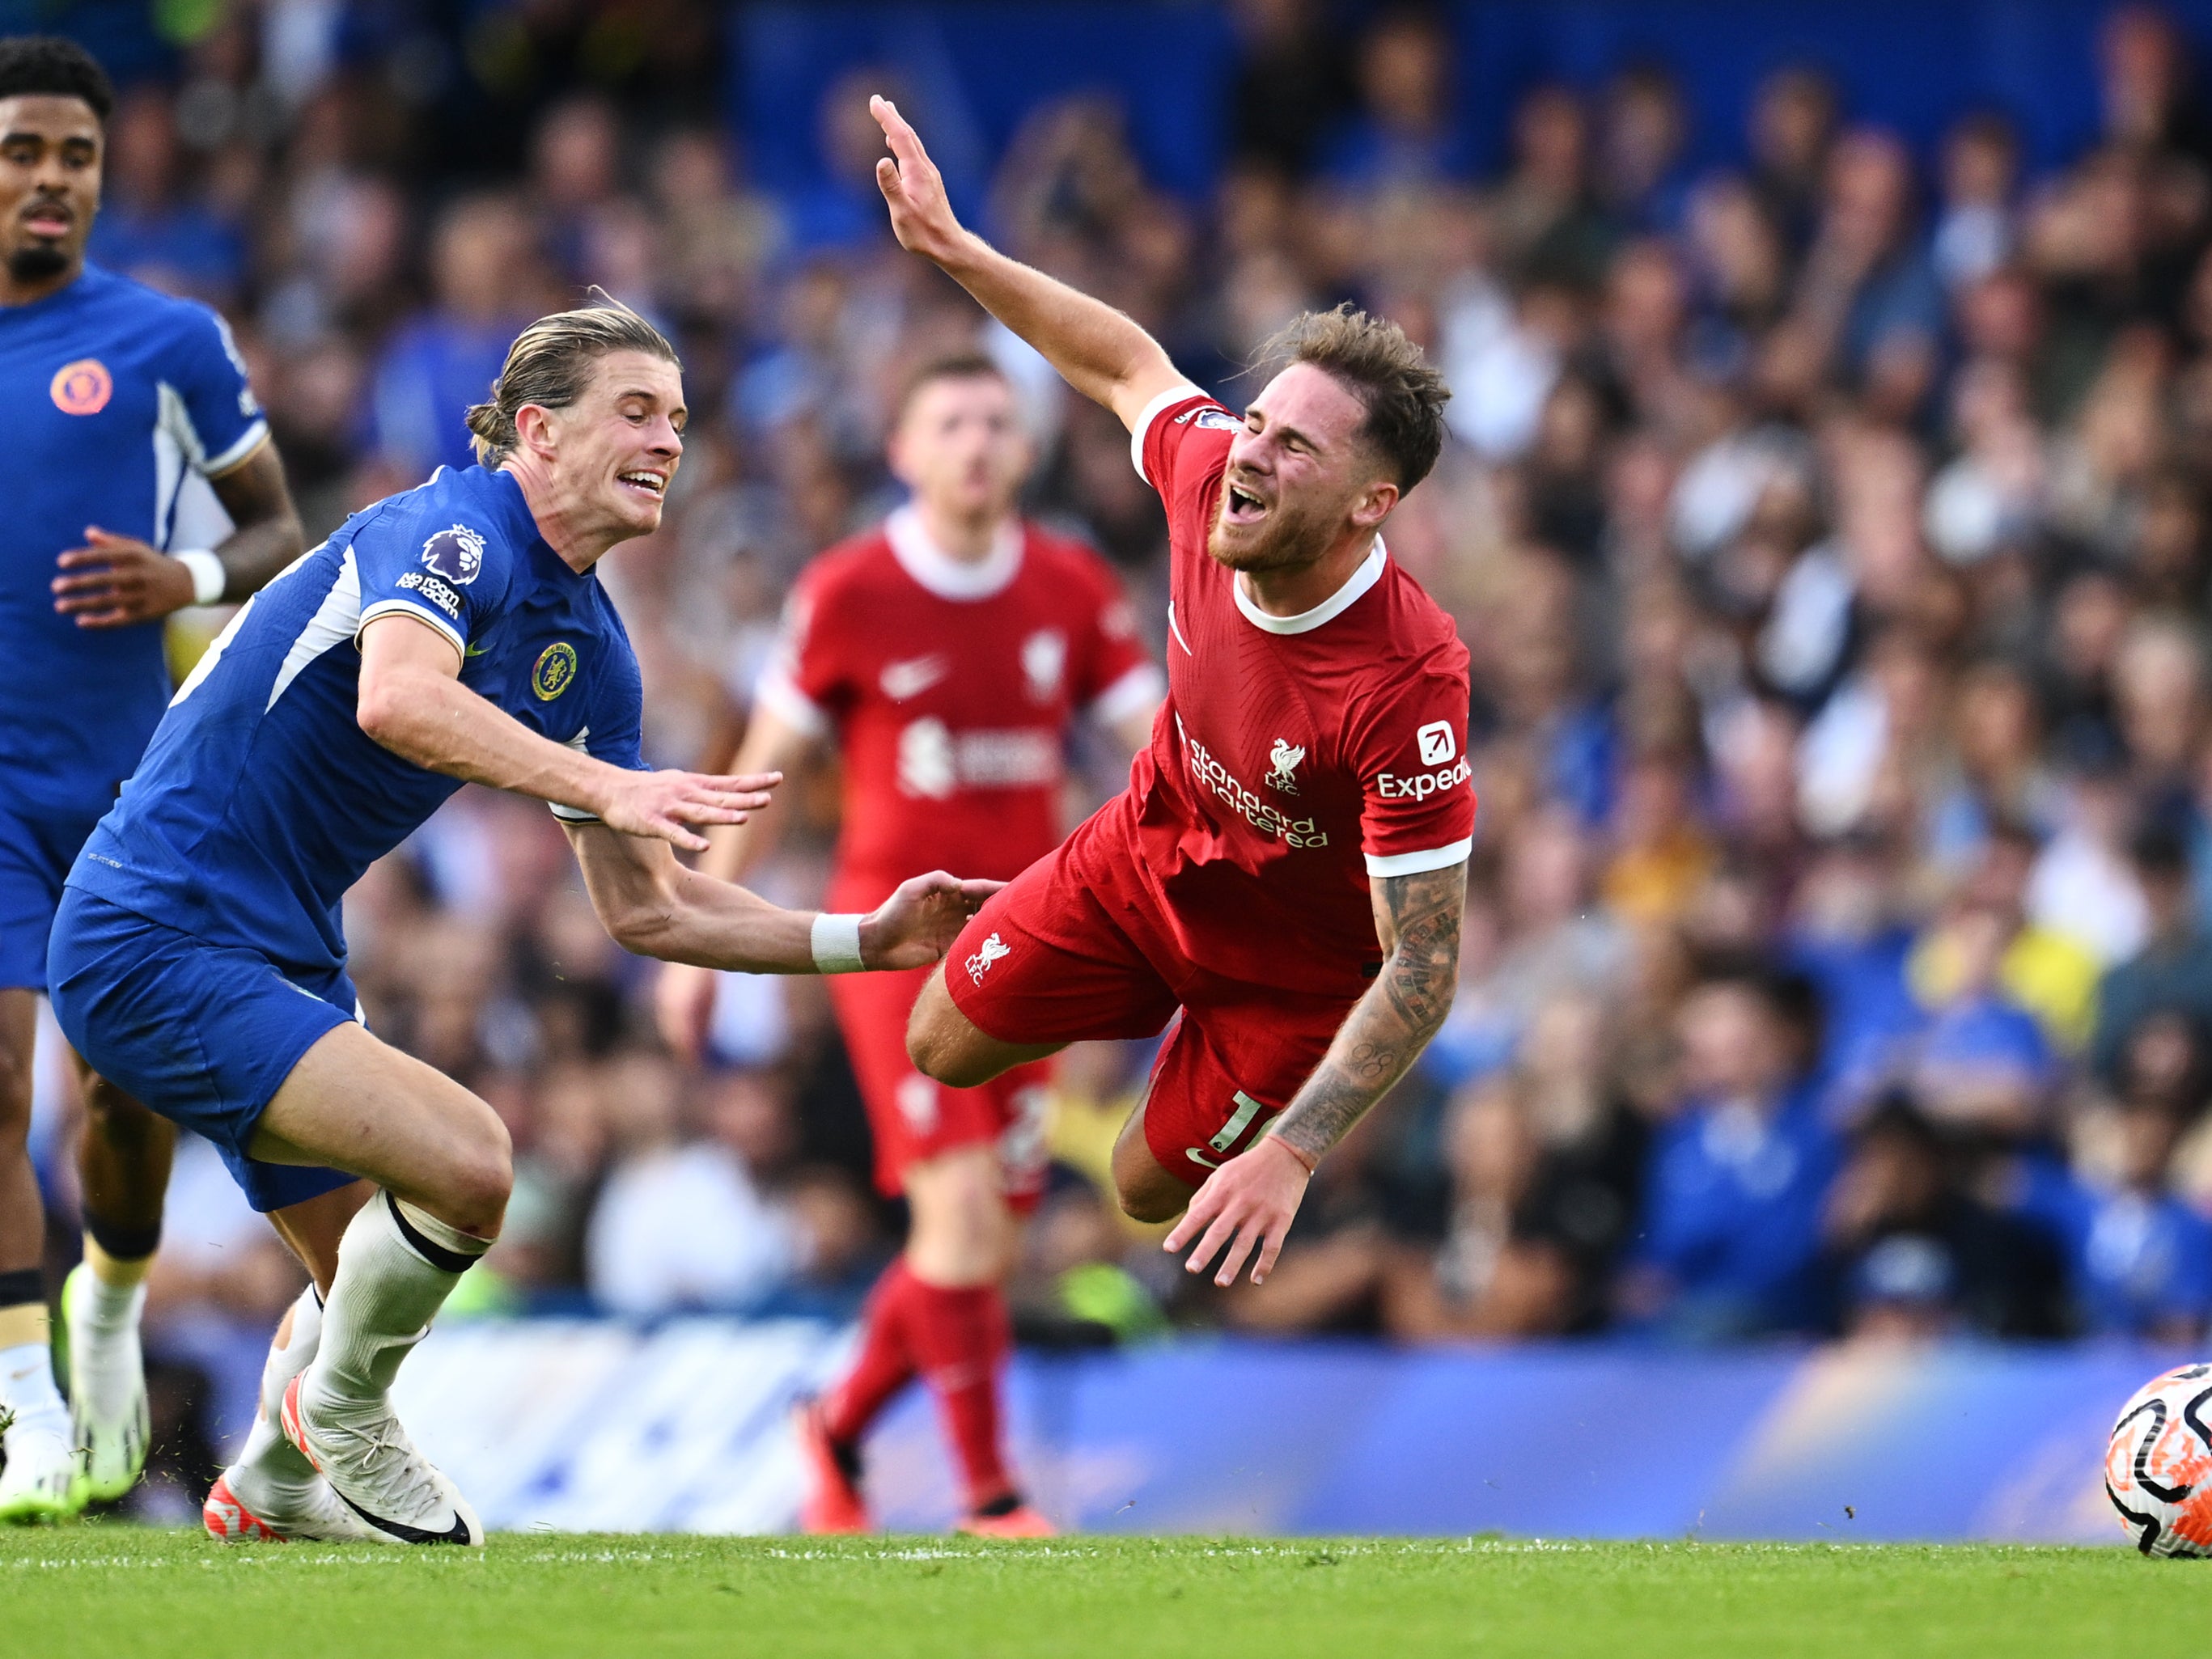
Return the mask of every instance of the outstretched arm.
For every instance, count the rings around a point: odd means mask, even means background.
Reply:
[[[1310,1177],[1322,1156],[1403,1076],[1444,1020],[1455,990],[1467,874],[1464,860],[1443,869],[1374,880],[1372,899],[1377,931],[1387,953],[1379,977],[1352,1010],[1320,1065],[1262,1137],[1207,1178],[1164,1244],[1171,1253],[1199,1240],[1186,1263],[1188,1272],[1200,1273],[1225,1249],[1215,1283],[1228,1285],[1256,1247],[1252,1282],[1261,1283],[1273,1267]]]
[[[731,777],[672,771],[641,772],[618,768],[538,735],[459,681],[462,659],[452,642],[427,623],[397,612],[376,618],[362,634],[356,719],[362,731],[380,745],[428,770],[511,791],[590,813],[626,835],[653,837],[696,852],[708,845],[696,828],[743,822],[747,813],[767,805],[775,776]]]
[[[696,1061],[704,1052],[714,1004],[715,983],[711,972],[687,962],[669,961],[661,971],[655,990],[656,1020],[664,1039],[681,1058]],[[819,750],[818,742],[763,703],[757,703],[731,766],[735,774],[793,775]],[[763,812],[738,825],[718,826],[708,834],[709,848],[697,863],[699,873],[724,883],[739,883],[773,852],[789,809],[783,814]]]
[[[902,246],[933,261],[968,290],[988,311],[1043,355],[1077,392],[1108,407],[1131,428],[1157,396],[1186,382],[1158,343],[1126,314],[1000,252],[961,226],[952,210],[939,173],[913,128],[886,98],[871,99],[870,110],[883,128],[892,155],[877,161],[877,179],[890,208],[892,228]]]
[[[663,960],[729,971],[793,974],[817,972],[813,947],[814,912],[784,910],[741,887],[684,867],[665,842],[621,834],[599,823],[566,825],[595,909],[611,935],[628,950]],[[860,963],[866,969],[921,968],[939,961],[969,918],[1002,884],[994,881],[962,881],[939,871],[910,879],[859,924]]]

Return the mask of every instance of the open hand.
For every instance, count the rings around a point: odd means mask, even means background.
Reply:
[[[902,248],[942,263],[963,234],[950,204],[940,172],[930,159],[918,135],[888,99],[878,95],[871,98],[869,110],[884,130],[891,155],[876,161],[876,179],[888,204],[894,234]]]
[[[1006,884],[991,880],[963,880],[942,872],[935,872],[905,881],[885,902],[860,923],[861,959],[869,969],[923,968],[940,961],[969,918]]]
[[[1272,1270],[1312,1174],[1298,1153],[1272,1135],[1263,1134],[1242,1153],[1220,1165],[1199,1188],[1183,1215],[1163,1243],[1170,1255],[1199,1240],[1185,1263],[1187,1272],[1200,1273],[1225,1249],[1214,1283],[1226,1288],[1257,1247],[1250,1281],[1261,1285]]]
[[[195,602],[193,574],[183,563],[137,538],[117,535],[90,525],[85,531],[87,544],[62,552],[56,563],[64,574],[51,582],[57,612],[73,617],[80,628],[112,628],[155,620]]]
[[[648,772],[620,771],[604,799],[592,808],[606,826],[625,834],[667,841],[685,851],[705,851],[709,842],[691,827],[745,823],[750,813],[768,805],[772,790],[781,780],[781,773],[727,776],[671,769]]]

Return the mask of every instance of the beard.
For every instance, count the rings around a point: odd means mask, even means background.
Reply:
[[[1338,513],[1317,510],[1310,503],[1296,511],[1279,497],[1261,526],[1233,529],[1223,521],[1229,494],[1224,487],[1208,532],[1206,550],[1215,562],[1232,571],[1262,572],[1298,568],[1319,559],[1334,540],[1342,519]]]
[[[64,273],[69,268],[69,257],[61,248],[49,244],[34,243],[15,250],[7,256],[9,275],[17,282],[28,283],[42,281]]]

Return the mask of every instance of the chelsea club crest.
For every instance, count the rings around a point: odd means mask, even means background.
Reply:
[[[544,649],[535,661],[532,675],[532,689],[540,701],[550,702],[562,695],[575,678],[578,664],[577,653],[567,641],[557,641]]]

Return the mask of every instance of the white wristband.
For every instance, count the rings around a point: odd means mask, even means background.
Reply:
[[[862,917],[857,913],[817,913],[811,926],[811,942],[813,962],[818,974],[830,975],[863,971],[866,966],[860,951],[860,927]]]
[[[204,550],[190,550],[173,553],[170,556],[186,567],[192,575],[194,586],[194,604],[200,605],[214,605],[222,601],[228,584],[228,574],[222,562],[213,552]]]

